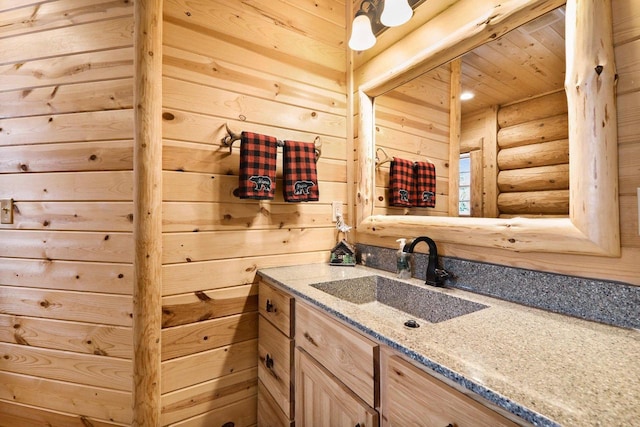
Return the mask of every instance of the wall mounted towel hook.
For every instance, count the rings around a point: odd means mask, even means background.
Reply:
[[[241,134],[233,132],[229,127],[227,123],[225,123],[225,126],[227,134],[221,140],[222,145],[229,147],[230,152],[232,152],[233,143],[238,140],[241,140]],[[322,142],[320,137],[316,136],[314,140],[314,147],[316,162],[320,159],[321,153]],[[284,147],[284,141],[280,140],[277,140],[278,147]]]
[[[384,150],[380,147],[379,147],[377,148],[376,149],[376,155],[375,157],[376,169],[380,167],[382,164],[390,162],[392,160]],[[378,153],[379,151],[383,153],[385,157],[381,160]]]

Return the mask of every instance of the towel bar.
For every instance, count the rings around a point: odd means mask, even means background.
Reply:
[[[221,140],[221,143],[225,146],[229,147],[231,153],[232,147],[234,142],[241,139],[241,134],[236,133],[231,130],[226,123],[225,126],[227,133]],[[317,162],[321,155],[321,149],[322,143],[320,137],[316,136],[314,140],[315,152]],[[283,147],[285,142],[281,140],[277,140],[277,147]]]
[[[377,169],[382,165],[386,163],[392,162],[392,158],[388,156],[388,155],[383,148],[377,147],[375,153],[375,168]],[[381,161],[378,154],[378,151],[381,151],[384,155],[384,157]],[[433,164],[434,162],[428,158],[425,158],[426,161]]]

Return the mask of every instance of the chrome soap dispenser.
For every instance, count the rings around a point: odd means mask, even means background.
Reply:
[[[412,275],[411,260],[412,254],[408,252],[404,252],[404,248],[406,243],[406,238],[401,238],[396,240],[399,244],[399,248],[396,255],[397,259],[397,270],[396,268],[397,277],[401,279],[410,279]]]

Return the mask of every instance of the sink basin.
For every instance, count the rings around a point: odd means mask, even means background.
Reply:
[[[366,276],[364,277],[311,284],[312,287],[349,302],[360,305],[373,305],[380,304],[394,308],[407,314],[427,321],[431,323],[438,323],[480,310],[488,306],[431,290],[423,287],[381,276]]]

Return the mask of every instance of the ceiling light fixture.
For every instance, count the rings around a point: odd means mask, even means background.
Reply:
[[[356,14],[352,24],[351,36],[348,45],[352,50],[361,51],[368,49],[374,46],[376,42],[376,36],[388,27],[395,27],[406,23],[413,15],[413,9],[425,0],[363,0]]]
[[[460,94],[460,100],[463,101],[469,100],[474,98],[474,93],[469,91],[465,91]]]

